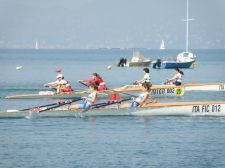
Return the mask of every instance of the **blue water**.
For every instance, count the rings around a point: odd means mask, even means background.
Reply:
[[[82,118],[39,118],[30,120],[26,119],[0,119],[0,167],[8,168],[15,167],[57,167],[61,168],[94,167],[185,167],[200,167],[204,168],[219,167],[225,167],[225,117],[167,117],[99,117],[80,119]],[[57,100],[7,100],[3,98],[7,95],[27,93],[33,93],[44,89],[41,84],[55,80],[55,67],[61,67],[65,76],[72,84],[75,89],[85,89],[77,84],[77,80],[89,78],[94,71],[102,75],[109,87],[119,86],[132,83],[134,81],[141,78],[143,74],[142,68],[118,68],[115,66],[118,59],[122,57],[130,57],[133,50],[0,50],[0,111],[8,109],[17,109],[55,102]],[[194,69],[184,70],[184,83],[191,82],[224,82],[225,76],[224,70],[225,62],[225,50],[196,50],[197,58],[197,63]],[[191,92],[186,94],[181,98],[176,98],[158,99],[158,101],[190,101],[225,100],[225,94],[222,92]],[[141,52],[153,60],[160,56],[166,59],[173,59],[180,50],[168,50],[162,51],[141,49]],[[157,70],[151,69],[152,82],[155,84],[160,84],[166,79],[174,75],[173,70]],[[14,68],[21,64],[24,68],[18,71]],[[112,71],[105,68],[109,65],[113,65]]]

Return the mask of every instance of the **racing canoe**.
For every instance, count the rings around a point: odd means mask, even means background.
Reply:
[[[13,95],[7,96],[4,98],[9,99],[26,99],[41,98],[60,99],[68,99],[81,97],[88,93],[88,91],[75,91],[71,93],[61,94],[57,94],[43,95],[36,93],[38,94],[27,94]],[[152,87],[151,96],[155,97],[168,96],[181,96],[184,94],[184,90],[182,87],[170,85],[171,86],[156,86]],[[127,85],[127,86],[119,88],[117,88],[102,92],[98,92],[98,98],[107,98],[109,93],[129,92],[127,93],[131,92],[135,94],[136,92],[141,90],[140,86],[132,85]],[[124,98],[129,96],[125,94],[124,94],[119,94]]]
[[[183,102],[161,103],[157,103],[159,102],[144,105],[143,107],[135,108],[119,108],[119,106],[115,105],[111,107],[94,109],[90,109],[85,112],[81,113],[80,109],[76,111],[68,110],[65,108],[37,113],[38,112],[20,111],[15,111],[13,110],[4,112],[0,112],[0,118],[9,117],[9,118],[14,117],[18,118],[23,117],[25,117],[29,115],[36,115],[40,117],[72,117],[81,115],[84,116],[225,116],[225,101],[212,101],[208,102]]]
[[[38,98],[55,99],[69,99],[76,98],[84,96],[90,92],[87,91],[73,91],[75,92],[60,94],[43,94],[45,95],[37,93],[35,94],[25,94],[13,95],[7,96],[4,98],[9,99],[34,99]],[[98,98],[105,98],[109,95],[106,93],[98,93]]]
[[[165,89],[172,88],[172,87],[177,88],[184,89],[185,93],[187,91],[225,91],[225,83],[198,83],[200,84],[194,83],[188,83],[180,86],[168,85],[154,85],[152,86],[153,92],[155,89],[153,88],[157,88],[156,91],[157,92],[161,90],[161,91]],[[125,85],[125,86],[118,88],[115,90],[122,91],[137,91],[141,90],[141,86],[137,85]]]
[[[225,83],[202,83],[198,84],[192,83],[188,83],[184,85],[185,92],[186,91],[225,91]]]

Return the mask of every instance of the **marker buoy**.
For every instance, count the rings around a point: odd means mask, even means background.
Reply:
[[[16,70],[20,70],[24,67],[22,66],[18,66],[17,65]]]
[[[106,67],[108,68],[106,69],[111,70],[112,69],[112,65],[110,65]]]

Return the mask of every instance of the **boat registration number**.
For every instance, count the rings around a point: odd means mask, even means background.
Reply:
[[[170,94],[174,94],[178,95],[182,94],[182,89],[178,88],[179,89],[173,88],[165,88],[167,89],[163,88],[162,89],[158,89],[152,90],[152,94],[155,95],[159,95]]]
[[[225,90],[225,85],[219,85],[219,90]]]
[[[192,112],[195,112],[193,113],[198,112],[220,112],[221,110],[221,105],[195,105],[193,106],[192,107]]]

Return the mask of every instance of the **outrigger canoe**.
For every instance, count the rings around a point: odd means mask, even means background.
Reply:
[[[41,98],[60,99],[69,99],[74,98],[81,97],[88,93],[88,91],[74,91],[74,92],[63,94],[45,94],[45,95],[37,93],[38,94],[27,94],[13,95],[7,96],[4,98],[11,99],[24,99]],[[151,96],[155,97],[166,96],[181,96],[184,94],[184,90],[183,88],[178,86],[169,85],[167,86],[154,86],[152,87]],[[98,99],[101,98],[106,98],[109,96],[107,95],[113,93],[126,92],[133,92],[140,91],[140,87],[139,86],[137,87],[134,85],[129,85],[126,87],[116,88],[114,89],[102,92],[98,92]],[[120,96],[124,98],[129,96],[123,94]],[[133,87],[128,87],[131,86]]]
[[[29,115],[34,115],[32,114],[42,117],[72,117],[81,115],[84,116],[225,116],[225,101],[212,101],[208,102],[184,102],[162,103],[155,103],[147,104],[142,107],[136,108],[119,108],[119,106],[115,106],[104,108],[90,109],[86,111],[81,113],[81,111],[79,110],[75,111],[64,109],[53,110],[37,113],[38,112],[20,111],[12,111],[14,110],[4,112],[0,112],[0,118],[8,117],[6,118],[17,117],[15,118],[25,117]]]

